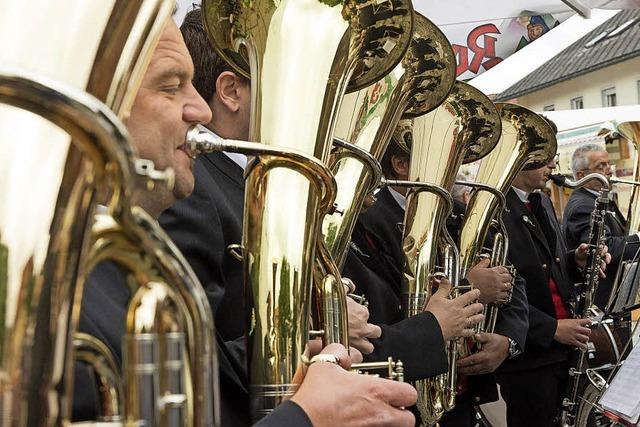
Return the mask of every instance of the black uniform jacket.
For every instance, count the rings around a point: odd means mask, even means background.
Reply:
[[[125,318],[128,304],[131,295],[123,276],[118,267],[110,263],[102,263],[96,267],[89,277],[85,286],[79,326],[79,330],[92,335],[107,345],[120,364],[122,360],[121,342],[125,331]],[[226,344],[217,333],[217,348],[220,377],[222,427],[244,427],[250,425],[248,394],[246,387],[243,337]],[[97,384],[90,368],[79,361],[75,366],[74,398],[73,403],[73,421],[96,420],[98,404]],[[291,402],[281,406],[271,415],[260,422],[259,426],[311,426],[310,420],[296,403]]]
[[[242,263],[231,256],[226,248],[231,244],[241,243],[244,202],[244,182],[242,169],[222,152],[198,157],[194,165],[195,187],[192,195],[174,205],[160,217],[160,222],[189,262],[205,289],[215,316],[216,326],[224,341],[235,340],[244,334],[244,308]],[[401,358],[394,353],[401,347],[412,349],[438,341],[443,342],[439,326],[436,333],[413,332],[419,339],[420,346],[413,340],[406,346],[402,346],[408,336],[403,328],[395,326],[383,326],[383,337],[373,343],[376,348],[374,358],[388,357]],[[424,375],[424,364],[415,362],[424,355],[415,350],[409,354],[403,354],[401,359],[405,365],[405,376],[409,378]],[[424,318],[437,325],[437,321],[429,313]],[[413,330],[418,328],[411,322],[404,327]],[[240,379],[246,376],[243,369]]]
[[[243,335],[245,319],[243,312],[242,262],[231,256],[227,248],[230,244],[240,244],[242,239],[242,227],[244,203],[244,188],[243,169],[224,154],[217,152],[198,157],[194,164],[195,186],[193,193],[185,199],[176,203],[161,215],[159,221],[164,229],[174,241],[193,269],[204,288],[215,316],[216,326],[219,332],[225,340],[232,340]]]
[[[528,303],[526,295],[526,283],[521,276],[517,275],[514,279],[511,303],[498,309],[498,317],[495,328],[494,333],[513,339],[518,345],[521,352],[525,349],[528,326]],[[468,376],[469,390],[473,401],[478,404],[495,401],[499,398],[496,386],[495,373]],[[459,241],[459,233],[463,223],[466,205],[455,199],[452,215],[447,219],[447,228],[454,241]],[[504,368],[505,362],[495,370],[497,374]],[[484,246],[490,247],[492,245],[488,244]]]
[[[608,213],[605,219],[606,242],[613,261],[607,266],[606,279],[600,280],[595,298],[595,304],[604,309],[609,297],[620,261],[633,258],[640,246],[636,244],[624,245],[627,243],[638,242],[638,235],[628,236],[626,232],[626,221],[616,204],[612,202]],[[588,242],[591,225],[591,215],[595,207],[596,195],[583,188],[574,191],[570,197],[565,209],[563,217],[563,227],[568,247],[573,249],[577,248],[579,244]]]
[[[385,264],[372,263],[370,267],[374,269],[377,273],[386,278],[397,287],[399,293],[399,288],[402,278],[402,272],[404,260],[404,254],[402,246],[402,238],[404,218],[404,210],[394,198],[389,189],[385,187],[376,193],[377,200],[374,205],[360,215],[359,219],[363,227],[372,234],[376,236],[384,245],[379,249],[381,253],[389,262]]]
[[[359,292],[363,292],[369,301],[369,310],[376,323],[395,323],[399,325],[409,320],[402,321],[400,306],[401,269],[404,258],[401,245],[404,211],[387,189],[378,192],[376,204],[361,216],[352,237],[352,247],[343,272],[346,277],[354,278]],[[524,349],[527,326],[527,302],[522,279],[517,278],[511,306],[499,312],[496,333],[512,338]],[[497,400],[497,391],[492,377],[483,375],[470,377],[471,390],[479,402]],[[451,222],[451,232],[456,233],[464,206],[456,205],[455,217]],[[377,280],[369,279],[377,276]]]
[[[366,239],[376,239],[376,236],[367,236],[359,222],[352,237],[360,246],[353,242],[342,272],[343,276],[351,279],[356,285],[356,294],[364,295],[369,303],[370,322],[380,325],[382,332],[381,339],[371,340],[374,345],[374,353],[365,356],[365,360],[374,361],[386,360],[389,356],[404,363],[406,381],[411,381],[431,377],[445,372],[448,364],[441,329],[435,316],[428,312],[406,319],[401,317],[398,283],[390,282],[371,268],[374,264],[384,262],[379,253],[366,246]]]
[[[512,188],[507,194],[507,211],[503,216],[509,237],[509,259],[526,282],[526,292],[529,305],[529,327],[526,339],[526,348],[525,353],[503,363],[502,371],[509,372],[530,369],[566,360],[568,356],[568,348],[554,340],[557,323],[554,305],[548,283],[549,277],[553,277],[567,309],[570,300],[574,282],[580,279],[574,263],[574,251],[567,251],[551,202],[546,195],[538,193],[529,195],[535,214],[528,210]]]

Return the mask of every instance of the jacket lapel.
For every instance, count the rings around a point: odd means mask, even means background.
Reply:
[[[208,167],[213,166],[237,185],[244,189],[244,178],[243,174],[244,172],[241,167],[225,154],[221,152],[216,152],[212,153],[209,153],[203,156],[203,160]]]
[[[610,206],[610,211],[609,216],[612,217],[612,222],[616,222],[615,223],[618,229],[618,233],[614,233],[614,235],[622,235],[626,234],[626,221],[623,215],[615,202],[611,201]]]
[[[510,190],[507,196],[511,199],[509,204],[514,211],[514,213],[526,227],[533,239],[536,239],[545,250],[550,258],[552,257],[552,253],[550,249],[546,238],[540,225],[532,212],[528,210],[524,203],[522,202],[514,191]]]

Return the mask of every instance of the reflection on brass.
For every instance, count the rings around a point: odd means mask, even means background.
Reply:
[[[636,150],[636,162],[634,165],[634,181],[640,181],[640,151],[640,122],[635,121],[618,124],[617,131],[630,141],[632,142]],[[633,234],[640,231],[640,185],[633,185],[627,216],[627,230],[628,234]]]
[[[47,159],[41,159],[44,174],[32,168],[29,182],[40,190],[24,193],[24,183],[15,172],[15,167],[33,166],[22,157],[18,146],[38,148],[38,140],[22,140],[21,144],[11,146],[0,166],[3,202],[12,209],[3,211],[0,220],[1,245],[8,248],[6,297],[0,302],[7,318],[0,369],[0,395],[3,406],[3,420],[8,420],[11,425],[40,425],[45,421],[52,425],[60,425],[69,415],[63,402],[71,397],[65,394],[65,386],[72,377],[67,355],[73,329],[69,321],[76,294],[76,282],[95,203],[92,198],[96,191],[107,187],[105,165],[110,162],[120,162],[130,151],[125,130],[110,111],[94,99],[81,92],[59,86],[49,80],[23,77],[28,73],[0,69],[0,102],[33,112],[74,137],[73,144],[59,139],[49,142],[45,151]],[[12,128],[16,110],[12,111],[2,104],[0,108],[0,129]],[[34,132],[39,124],[35,115],[30,115]],[[50,134],[55,127],[46,128]]]
[[[214,46],[232,66],[250,78],[252,95],[249,139],[284,150],[294,149],[326,163],[330,154],[333,124],[343,95],[350,81],[353,89],[367,86],[389,72],[403,56],[411,26],[412,7],[410,1],[386,0],[371,2],[356,0],[330,2],[323,0],[291,0],[280,2],[261,0],[246,2],[234,0],[205,0],[202,5],[204,21]],[[251,288],[246,306],[252,309],[256,324],[247,323],[253,336],[248,342],[249,386],[254,421],[261,418],[295,391],[302,354],[308,340],[310,301],[315,267],[318,278],[316,283],[332,295],[338,295],[335,324],[316,328],[337,332],[346,322],[346,301],[335,263],[317,251],[321,220],[328,211],[321,199],[336,197],[334,184],[327,188],[324,178],[310,177],[305,166],[286,158],[259,156],[247,170],[243,232],[245,284]],[[331,338],[344,343],[347,338],[343,329],[340,337]]]
[[[357,374],[372,375],[379,376],[375,372],[383,373],[382,374],[384,378],[400,382],[404,382],[404,364],[400,361],[394,361],[390,356],[387,361],[381,362],[366,362],[354,364],[351,365],[351,371]]]
[[[557,143],[555,134],[545,119],[525,108],[514,104],[498,103],[497,107],[502,120],[502,134],[496,147],[481,161],[475,181],[477,185],[472,192],[466,211],[460,233],[459,243],[462,272],[465,276],[478,261],[490,229],[495,227],[491,265],[505,265],[508,249],[508,239],[502,223],[502,212],[504,208],[504,196],[509,189],[514,178],[523,168],[534,169],[542,166],[551,160],[555,155]],[[485,321],[480,331],[492,332],[497,313],[497,306],[490,304],[485,308]]]
[[[129,205],[134,182],[165,181],[171,174],[156,172],[147,161],[144,178],[139,179],[135,167],[145,163],[135,158],[126,131],[116,118],[126,118],[158,38],[173,8],[173,1],[155,0],[100,2],[66,0],[62,3],[37,0],[28,3],[4,1],[2,16],[19,23],[28,19],[56,23],[22,31],[3,20],[1,62],[23,67],[18,71],[1,70],[0,101],[27,111],[19,111],[0,105],[0,134],[23,132],[20,144],[2,145],[0,184],[3,201],[12,209],[0,213],[1,244],[9,247],[7,296],[0,301],[7,315],[0,374],[0,403],[3,409],[2,420],[14,425],[68,425],[72,398],[73,366],[69,351],[80,311],[83,281],[97,262],[114,261],[128,271],[134,293],[149,292],[151,281],[161,288],[174,305],[145,310],[146,326],[158,333],[155,342],[161,363],[154,386],[163,398],[155,399],[154,393],[135,393],[138,379],[125,364],[124,400],[102,394],[103,409],[107,403],[109,417],[133,425],[143,421],[150,425],[175,424],[205,426],[218,425],[217,392],[217,366],[212,315],[203,291],[190,269],[158,225],[142,211]],[[112,112],[92,97],[71,88],[85,89],[107,103]],[[105,206],[105,214],[93,215],[97,203]],[[144,339],[129,327],[128,339]],[[24,192],[25,181],[39,190],[35,192]],[[186,351],[176,351],[176,334]],[[135,354],[125,350],[125,359],[135,360]],[[83,350],[78,353],[80,359],[90,354]],[[178,360],[182,371],[171,368]],[[15,29],[10,38],[3,33]]]
[[[435,25],[418,13],[414,13],[414,30],[410,46],[400,63],[388,74],[369,87],[345,96],[342,102],[334,136],[343,140],[370,154],[374,160],[380,161],[385,151],[391,136],[398,122],[408,108],[425,113],[439,105],[448,94],[455,80],[455,55],[445,36]],[[379,167],[346,147],[342,147],[337,150],[331,164],[338,186],[336,202],[342,214],[327,215],[323,222],[323,235],[332,255],[340,268],[346,258],[350,238],[365,197],[377,186],[375,168]]]
[[[403,312],[405,316],[413,316],[422,312],[432,293],[432,276],[443,272],[453,284],[453,298],[459,293],[459,255],[455,244],[446,229],[446,221],[454,204],[448,192],[453,186],[458,169],[464,160],[478,158],[488,153],[495,145],[500,133],[500,118],[494,106],[482,93],[462,82],[456,82],[444,103],[430,113],[413,118],[411,128],[407,122],[401,124],[397,133],[402,145],[411,153],[409,180],[424,184],[411,187],[407,195],[403,240],[405,259],[402,289],[403,293]],[[417,381],[415,385],[418,390],[418,409],[425,424],[435,424],[444,413],[455,406],[457,341],[453,340],[448,345],[449,369],[447,373],[432,379]],[[397,181],[386,185],[398,185]]]
[[[76,332],[73,336],[74,360],[84,363],[91,367],[97,383],[99,400],[98,421],[122,421],[121,415],[123,406],[124,393],[122,389],[123,385],[123,381],[121,369],[114,356],[106,345],[95,337],[84,333]]]

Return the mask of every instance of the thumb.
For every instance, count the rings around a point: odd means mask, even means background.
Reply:
[[[475,265],[483,268],[488,268],[490,264],[490,259],[489,257],[484,257]]]
[[[446,278],[446,277],[439,281],[438,288],[434,295],[438,295],[438,296],[443,298],[447,298],[450,294],[452,287],[451,283],[448,278]]]
[[[487,333],[478,333],[474,335],[475,340],[480,343],[484,344],[490,341],[489,334]]]

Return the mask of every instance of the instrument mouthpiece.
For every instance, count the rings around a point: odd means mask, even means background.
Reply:
[[[560,187],[564,186],[566,182],[567,178],[561,174],[552,174],[548,176],[554,184]]]

